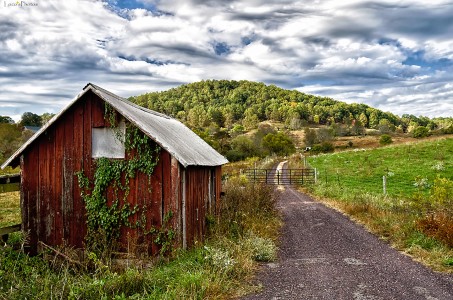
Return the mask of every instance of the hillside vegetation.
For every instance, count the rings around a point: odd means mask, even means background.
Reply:
[[[426,117],[418,117],[411,115],[404,115],[400,117],[388,112],[384,112],[364,104],[348,104],[326,97],[321,97],[307,94],[294,90],[286,90],[273,85],[267,85],[257,82],[225,80],[207,80],[180,86],[163,92],[153,92],[130,98],[133,101],[142,106],[176,117],[194,128],[208,127],[212,124],[229,129],[239,124],[247,128],[256,127],[257,122],[266,120],[286,123],[288,127],[293,129],[302,127],[308,124],[317,124],[332,125],[333,123],[360,126],[367,128],[377,128],[381,126],[387,126],[392,130],[399,126],[402,131],[408,131],[410,127],[423,126],[432,129],[443,125],[443,119],[432,120]]]

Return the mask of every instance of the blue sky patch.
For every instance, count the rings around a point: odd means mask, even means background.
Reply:
[[[222,42],[218,43],[215,43],[213,46],[214,50],[216,55],[225,55],[229,54],[230,50],[230,48],[226,43]]]

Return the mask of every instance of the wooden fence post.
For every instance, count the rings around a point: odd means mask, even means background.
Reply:
[[[387,179],[385,175],[383,177],[383,192],[385,196],[387,193]]]

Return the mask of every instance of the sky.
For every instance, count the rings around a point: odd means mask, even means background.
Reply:
[[[56,0],[0,0],[0,115],[7,115],[18,121],[24,112],[43,113],[59,113],[90,81],[123,97],[127,97],[153,91],[163,91],[183,84],[210,79],[224,79],[257,81],[351,103],[363,103],[398,115],[409,114],[433,117],[453,117],[453,0],[435,0],[366,1],[352,0],[309,0],[299,1],[277,0],[130,0],[124,1]]]

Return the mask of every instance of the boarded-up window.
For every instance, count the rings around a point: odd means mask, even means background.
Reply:
[[[108,158],[125,158],[125,149],[124,142],[120,139],[125,136],[125,125],[124,121],[120,122],[117,128],[101,127],[103,128],[92,128],[92,157],[95,158],[105,157]]]

